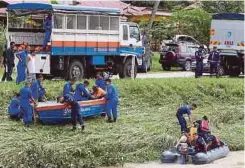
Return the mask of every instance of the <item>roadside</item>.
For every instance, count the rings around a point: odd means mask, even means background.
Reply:
[[[238,151],[236,152],[230,152],[229,156],[225,158],[217,160],[212,163],[204,165],[194,165],[190,164],[185,165],[179,164],[161,164],[160,161],[153,162],[141,164],[126,164],[122,167],[125,168],[222,168],[243,168],[245,164],[244,163],[244,151]],[[106,167],[109,168],[116,168],[116,167]],[[117,168],[120,168],[118,166]],[[104,166],[103,168],[105,168]]]

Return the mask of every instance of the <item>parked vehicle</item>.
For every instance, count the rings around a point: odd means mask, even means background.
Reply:
[[[60,5],[56,5],[37,3],[19,3],[17,4],[10,4],[7,8],[7,13],[8,19],[6,36],[8,43],[13,40],[17,45],[23,43],[24,41],[29,43],[33,47],[41,46],[44,40],[45,32],[43,28],[43,20],[48,14],[52,14],[52,30],[50,42],[46,50],[36,54],[36,73],[41,73],[45,75],[50,75],[56,77],[63,77],[68,79],[75,77],[79,78],[90,77],[94,77],[97,71],[111,71],[114,75],[119,74],[120,79],[130,77],[134,69],[134,76],[136,76],[138,68],[142,69],[143,61],[143,57],[148,59],[147,52],[142,43],[138,25],[134,23],[120,21],[120,10],[113,8],[103,8],[79,6]],[[16,23],[16,18],[22,16],[32,16],[30,17],[22,17],[19,21],[38,16],[41,20],[40,21],[41,27],[37,28],[31,25],[27,27],[20,27],[12,23]],[[132,68],[132,59],[135,59],[135,66]],[[147,61],[147,69],[151,68],[150,67]],[[25,23],[21,23],[23,26]]]
[[[170,43],[165,45],[165,50],[161,52],[159,62],[162,66],[163,70],[170,70],[172,66],[173,67],[181,67],[184,69],[182,70],[190,71],[191,69],[191,64],[194,60],[195,62],[195,53],[198,49],[199,46],[197,45],[191,45],[183,43]]]
[[[212,49],[215,45],[220,51],[220,53],[222,57],[222,67],[227,75],[236,76],[237,76],[242,72],[244,71],[244,14],[226,13],[222,14],[217,14],[213,15],[211,26],[210,35],[210,49]]]

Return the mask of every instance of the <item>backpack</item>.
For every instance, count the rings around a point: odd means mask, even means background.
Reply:
[[[204,132],[210,131],[209,130],[209,125],[208,121],[204,120],[202,120],[200,126],[200,130]]]

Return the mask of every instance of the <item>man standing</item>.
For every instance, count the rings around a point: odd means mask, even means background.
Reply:
[[[203,70],[203,65],[204,51],[203,53],[204,46],[200,46],[198,50],[198,51],[195,52],[196,64],[195,78],[198,78],[202,76]]]
[[[91,94],[88,88],[89,84],[89,83],[86,79],[83,84],[79,83],[81,84],[77,84],[75,91],[74,98],[75,101],[85,101],[90,99],[91,98]]]
[[[43,46],[43,50],[45,50],[48,42],[50,41],[51,34],[52,28],[52,15],[50,14],[49,13],[46,19],[44,24],[45,34]]]
[[[31,83],[35,81],[36,80],[36,76],[35,61],[35,51],[30,51],[30,55],[29,53],[26,59],[27,73],[27,81],[30,81]]]
[[[191,110],[195,110],[197,107],[197,105],[195,104],[190,105],[192,106],[186,105],[185,105],[181,107],[177,110],[176,116],[178,120],[181,127],[181,132],[187,132],[187,123],[184,117],[184,114],[187,114],[189,118],[190,121],[191,119]]]
[[[208,58],[208,60],[210,63],[210,76],[211,78],[213,74],[213,70],[216,75],[217,78],[219,76],[218,69],[219,71],[220,60],[220,56],[218,50],[217,52],[217,47],[215,46],[214,45],[213,50],[210,54]]]
[[[11,81],[13,80],[11,76],[12,74],[13,69],[15,65],[14,62],[15,57],[14,54],[14,50],[15,42],[11,42],[10,44],[10,48],[8,48],[6,52],[6,56],[7,62],[6,60],[7,64],[7,81]]]
[[[106,89],[107,93],[106,93],[105,97],[107,101],[106,106],[106,111],[108,119],[108,122],[116,122],[117,118],[117,108],[119,101],[119,97],[117,88],[112,84],[111,83],[111,79],[107,79],[105,80],[106,84]],[[113,115],[113,121],[112,121],[111,116],[111,111]]]
[[[6,66],[7,62],[6,53],[7,49],[7,45],[4,46],[3,57],[3,61],[4,69],[4,73],[2,78],[2,82],[5,82],[7,75],[7,64]]]

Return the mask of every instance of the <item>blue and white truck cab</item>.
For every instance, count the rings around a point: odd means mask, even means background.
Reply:
[[[142,60],[145,53],[145,49],[142,43],[140,32],[137,24],[128,22],[121,22],[120,9],[110,8],[88,7],[81,6],[59,5],[55,5],[39,3],[19,3],[17,4],[12,4],[7,7],[7,29],[6,36],[8,43],[13,40],[17,45],[26,42],[33,47],[42,46],[45,36],[45,32],[43,25],[45,18],[49,15],[51,15],[52,20],[51,36],[46,50],[36,53],[36,73],[40,73],[56,77],[62,77],[68,79],[75,77],[80,79],[86,77],[94,77],[97,71],[111,71],[114,75],[119,74],[120,78],[136,77],[137,69],[143,66]],[[31,20],[35,24],[29,24],[27,27],[26,20]],[[19,16],[18,22],[15,21]]]

